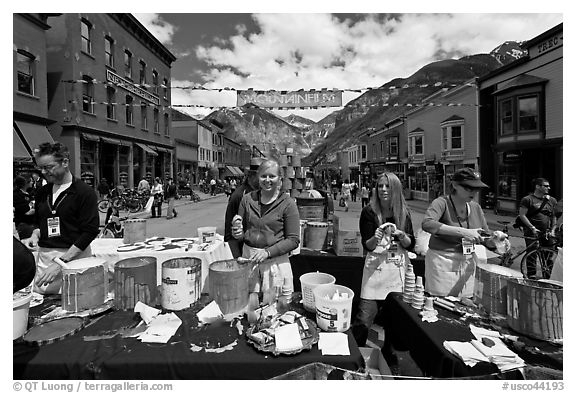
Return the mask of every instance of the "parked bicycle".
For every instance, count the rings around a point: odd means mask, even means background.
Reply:
[[[107,210],[107,214],[105,219],[105,223],[103,227],[98,235],[98,238],[123,238],[124,234],[124,227],[123,222],[129,218],[128,216],[124,217],[119,217],[119,210],[111,205]]]
[[[511,266],[518,257],[522,256],[520,264],[520,270],[524,277],[534,279],[549,278],[551,273],[552,267],[557,254],[558,238],[549,232],[545,232],[536,237],[518,236],[517,237],[526,239],[530,241],[528,246],[515,253],[510,250],[500,256],[500,265],[507,267]],[[528,261],[534,260],[536,272],[533,276],[528,274]],[[508,225],[511,222],[505,221],[497,221],[504,226],[502,232],[509,234]],[[541,244],[551,244],[551,246],[545,246]]]

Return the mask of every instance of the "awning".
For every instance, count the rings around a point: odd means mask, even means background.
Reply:
[[[232,168],[235,172],[236,170],[236,175],[239,176],[243,176],[244,174],[244,172],[239,168],[235,166],[232,166]]]
[[[13,160],[20,161],[32,161],[32,156],[27,150],[23,142],[17,132],[15,128],[13,128]]]
[[[229,166],[225,166],[223,176],[226,177],[233,176],[237,176],[235,172],[233,172],[232,168]]]
[[[85,133],[82,133],[82,138],[88,141],[90,141],[99,142],[100,138],[99,136]]]
[[[147,145],[136,142],[134,143],[147,153],[153,155],[153,156],[157,156],[158,154],[148,146]]]
[[[173,150],[164,147],[158,146],[154,146],[154,147],[158,152],[171,153],[172,151]]]
[[[51,135],[47,129],[44,125],[36,124],[23,121],[14,121],[14,126],[16,127],[16,131],[24,138],[23,141],[25,146],[28,151],[32,152],[41,144],[47,142],[54,143],[54,140]]]
[[[120,140],[106,137],[101,137],[102,142],[109,143],[109,144],[122,145],[122,142]]]

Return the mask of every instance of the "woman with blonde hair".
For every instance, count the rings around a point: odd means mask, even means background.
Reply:
[[[386,172],[378,177],[370,203],[362,209],[359,223],[363,246],[366,253],[358,312],[354,321],[353,334],[359,346],[365,346],[369,329],[373,322],[387,295],[391,292],[402,292],[406,265],[409,261],[406,250],[412,250],[415,244],[414,234],[410,213],[403,195],[401,181],[394,173]]]
[[[279,163],[273,160],[264,160],[257,170],[259,189],[245,194],[240,203],[238,215],[234,216],[232,223],[232,236],[238,240],[243,240],[243,257],[251,260],[255,265],[249,280],[250,306],[258,305],[260,294],[264,304],[271,304],[278,300],[282,303],[289,304],[293,291],[293,277],[288,253],[298,247],[300,240],[300,227],[299,214],[295,201],[280,190],[282,181]]]

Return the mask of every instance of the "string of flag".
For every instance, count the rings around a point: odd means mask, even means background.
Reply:
[[[442,82],[434,82],[436,83],[413,84],[409,84],[385,86],[374,87],[354,88],[334,88],[304,89],[304,88],[289,90],[282,90],[270,89],[266,90],[250,88],[239,89],[232,87],[217,87],[211,88],[199,84],[176,86],[168,86],[164,84],[157,84],[159,85],[145,83],[141,84],[133,83],[134,86],[147,89],[152,88],[191,90],[212,91],[251,91],[261,93],[271,93],[278,92],[285,93],[289,91],[294,91],[298,92],[305,91],[336,91],[361,93],[366,91],[377,90],[391,90],[406,89],[423,88],[436,87],[451,88],[461,86],[474,86],[474,83],[468,83],[458,84]],[[72,79],[68,80],[62,80],[62,82],[72,84],[76,83],[85,84],[101,84],[115,86],[115,84],[105,80],[92,79],[88,80],[81,79],[75,80]]]
[[[150,107],[167,109],[178,108],[203,108],[212,110],[235,109],[243,110],[243,107],[233,106],[209,106],[198,104],[174,104],[165,106],[148,103],[144,105],[139,103],[134,104],[130,104],[114,102],[101,102],[85,100],[69,100],[68,103],[73,104],[79,104],[81,101],[83,104],[94,105],[101,105],[121,107]],[[444,103],[438,102],[419,103],[408,103],[402,104],[396,103],[362,104],[350,103],[345,106],[352,107],[408,107],[413,108],[436,107],[480,107],[480,104],[459,103],[453,102]],[[263,109],[284,110],[309,109],[329,108],[326,106],[308,106],[300,107],[283,107],[267,108],[263,107]],[[62,110],[66,112],[67,108]]]

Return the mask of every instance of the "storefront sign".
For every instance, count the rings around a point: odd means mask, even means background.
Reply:
[[[331,107],[337,107],[342,106],[342,91],[334,90],[326,90],[294,91],[292,92],[242,90],[237,90],[237,106],[242,106],[249,103],[257,105],[261,107],[276,108],[307,107],[316,107],[320,106]]]
[[[560,33],[549,38],[542,42],[537,45],[538,53],[538,54],[542,54],[551,50],[561,45],[562,45],[563,39],[563,35],[564,34]]]
[[[503,162],[515,162],[520,160],[522,156],[522,151],[506,151],[508,152],[503,152]]]
[[[159,98],[151,93],[135,85],[131,82],[123,78],[107,69],[106,76],[107,81],[113,83],[118,86],[156,105],[160,104]]]

